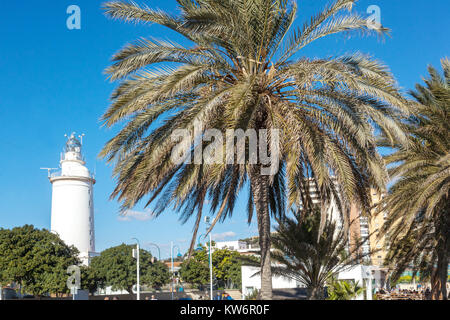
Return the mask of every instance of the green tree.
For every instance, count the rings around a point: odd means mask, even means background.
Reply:
[[[351,300],[364,292],[364,288],[359,286],[359,282],[332,279],[329,284],[328,291],[329,296],[327,300]]]
[[[89,294],[94,294],[99,288],[103,288],[106,286],[105,283],[105,279],[95,267],[94,266],[93,268],[91,263],[91,267],[83,266],[81,266],[81,288],[84,290],[88,290]]]
[[[410,92],[417,102],[414,105],[416,109],[415,115],[406,120],[410,134],[410,140],[408,144],[398,143],[393,153],[385,157],[386,162],[392,165],[389,174],[395,182],[389,193],[380,204],[379,209],[389,213],[387,222],[384,227],[383,232],[389,234],[391,244],[387,260],[394,271],[391,277],[394,282],[409,266],[431,276],[433,299],[447,299],[446,283],[450,253],[450,99],[450,60],[442,59],[443,76],[430,65],[428,69],[430,77],[424,80],[425,85],[417,84],[416,90]],[[381,146],[387,146],[387,137],[379,141]]]
[[[23,287],[26,291],[35,295],[40,296],[49,293],[56,294],[69,293],[66,283],[69,275],[65,272],[70,265],[78,265],[80,262],[78,258],[78,251],[75,247],[66,245],[56,234],[52,233],[45,229],[41,230],[35,228],[31,225],[24,225],[26,226],[13,228],[12,230],[4,229],[0,229],[0,283],[3,284],[14,282]]]
[[[214,273],[218,282],[218,286],[224,288],[230,288],[234,287],[241,288],[241,262],[239,253],[225,248],[223,249],[215,250],[212,255],[212,261]]]
[[[409,284],[413,283],[413,279],[412,275],[402,275],[402,276],[398,278],[394,284],[395,285],[399,283],[407,283]],[[418,282],[422,282],[423,279],[421,277],[417,276],[415,276],[414,279],[414,281]]]
[[[143,283],[147,285],[158,289],[170,282],[171,277],[168,266],[161,261],[156,261],[143,273],[141,278]]]
[[[282,266],[272,268],[273,273],[298,281],[308,288],[308,298],[312,300],[323,299],[325,285],[340,272],[360,262],[363,257],[368,256],[372,252],[362,253],[360,248],[365,242],[358,242],[349,247],[348,235],[346,231],[337,227],[335,222],[327,220],[321,233],[320,230],[320,209],[316,207],[312,213],[300,210],[294,214],[294,218],[286,218],[280,221],[276,229],[277,233],[273,237],[273,246],[275,250],[272,257]]]
[[[234,288],[241,288],[241,283],[242,279],[241,272],[241,267],[243,263],[251,264],[253,265],[259,263],[258,259],[254,257],[247,257],[241,256],[239,252],[226,249],[217,249],[213,251],[212,256],[213,275],[217,287],[229,289]],[[206,247],[201,247],[196,250],[190,260],[186,260],[181,266],[180,273],[184,281],[201,286],[209,283],[210,279],[209,262],[209,254]]]
[[[185,260],[180,266],[180,275],[182,280],[188,283],[196,285],[198,287],[208,284],[210,279],[209,263],[208,253],[205,247],[196,249],[190,259]]]
[[[242,256],[239,252],[230,250],[226,248],[223,249],[215,250],[212,255],[213,265],[214,274],[218,282],[218,286],[224,288],[228,289],[237,288],[241,289],[242,275],[241,268],[243,264],[259,264],[259,259],[253,256]]]
[[[136,283],[137,279],[136,268],[136,260],[132,255],[132,250],[136,247],[133,245],[120,244],[121,245],[107,249],[101,252],[99,256],[92,258],[89,268],[91,268],[95,279],[100,279],[101,287],[103,288],[111,286],[113,290],[126,290],[130,295],[133,294],[132,288]],[[142,275],[146,275],[146,281],[150,278],[148,274],[150,271],[152,263],[152,255],[147,251],[140,249],[140,271]]]
[[[122,130],[105,145],[100,155],[113,164],[117,185],[112,195],[122,202],[123,210],[131,208],[146,197],[146,205],[156,202],[155,214],[160,214],[171,205],[181,212],[181,221],[186,222],[195,212],[196,218],[190,253],[194,247],[205,199],[210,200],[212,213],[216,215],[212,225],[232,215],[240,191],[246,189],[248,193],[248,220],[257,219],[261,252],[261,298],[269,300],[272,296],[270,249],[271,216],[283,217],[286,205],[298,204],[309,190],[305,183],[311,177],[317,185],[323,206],[327,205],[332,195],[338,200],[340,213],[345,214],[350,203],[358,203],[362,209],[370,207],[369,187],[373,185],[380,190],[384,189],[387,178],[382,159],[377,153],[374,131],[385,132],[393,138],[404,139],[400,112],[409,110],[387,67],[372,58],[358,54],[324,59],[300,56],[302,49],[320,38],[340,33],[373,34],[383,35],[388,31],[385,27],[371,28],[365,18],[351,11],[356,0],[335,0],[301,27],[292,30],[298,9],[295,2],[283,0],[179,0],[179,16],[133,3],[111,1],[104,5],[106,16],[116,19],[145,24],[158,23],[185,37],[189,42],[188,46],[152,39],[141,39],[126,46],[113,57],[113,63],[106,71],[111,81],[121,81],[112,95],[112,104],[101,118],[108,127],[124,123]],[[264,149],[277,159],[270,162],[276,168],[268,175],[260,158],[255,164],[248,155],[243,162],[228,164],[218,138],[198,142],[207,129],[217,128],[224,136],[226,130],[269,130],[270,137],[280,130],[279,151],[275,144],[268,147],[263,139],[257,141],[256,150]],[[202,147],[214,147],[219,163],[181,164],[172,161],[172,154],[179,141],[173,137],[183,129],[183,139],[195,154],[201,155]]]

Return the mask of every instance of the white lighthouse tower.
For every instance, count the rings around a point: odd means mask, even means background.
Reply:
[[[80,258],[84,265],[88,265],[90,258],[95,255],[94,213],[93,196],[93,187],[95,180],[85,165],[85,162],[82,155],[82,143],[82,136],[75,137],[75,133],[72,133],[66,144],[64,152],[61,156],[60,165],[61,171],[50,174],[49,179],[52,184],[51,230],[57,233],[64,242],[69,245],[73,245],[80,251]]]

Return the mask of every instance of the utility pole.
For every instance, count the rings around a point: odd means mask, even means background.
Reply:
[[[212,260],[212,237],[210,232],[209,237],[209,245],[210,249],[209,255],[209,259],[210,277],[210,299],[213,300],[213,277]]]
[[[173,300],[173,293],[174,285],[173,287],[174,279],[174,271],[173,254],[173,241],[171,241],[171,300]]]
[[[212,259],[212,236],[210,231],[209,236],[209,259],[210,277],[210,300],[213,300],[213,278]],[[207,226],[207,230],[209,229],[210,225],[210,219],[209,217],[205,217],[205,222]]]
[[[180,248],[178,245],[173,246],[173,241],[171,241],[171,271],[172,275],[171,288],[171,298],[173,301],[174,283],[175,279],[174,274],[174,268],[173,253],[173,249],[176,247],[178,250],[178,257],[181,257]]]
[[[140,247],[138,239],[134,238],[137,242],[136,247],[136,249],[133,249],[133,257],[137,259],[137,300],[140,300],[140,260],[139,256],[140,252]]]

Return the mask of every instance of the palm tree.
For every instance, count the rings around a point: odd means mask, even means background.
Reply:
[[[341,280],[331,279],[330,283],[328,300],[350,300],[360,295],[364,292],[364,288],[359,286],[359,283],[357,282]]]
[[[280,265],[272,268],[272,273],[300,282],[308,288],[308,298],[315,300],[324,298],[324,289],[327,283],[332,283],[332,279],[341,272],[359,263],[373,252],[362,253],[361,249],[367,240],[363,241],[356,241],[355,245],[349,247],[348,233],[343,229],[338,227],[334,221],[327,220],[322,232],[320,232],[320,208],[314,208],[314,212],[310,213],[301,210],[294,214],[294,218],[284,218],[276,228],[276,233],[272,238],[274,251],[271,256]]]
[[[248,222],[256,211],[261,251],[262,285],[261,294],[263,299],[271,299],[270,242],[271,216],[282,217],[286,209],[308,195],[303,181],[313,178],[325,208],[332,196],[340,192],[343,201],[338,201],[340,212],[345,215],[352,201],[364,208],[369,204],[368,191],[370,184],[381,190],[387,180],[383,162],[376,150],[374,128],[401,140],[405,136],[398,116],[408,108],[387,68],[371,58],[360,54],[326,59],[312,59],[297,56],[302,49],[319,38],[340,33],[385,34],[387,29],[369,27],[365,18],[350,12],[355,0],[335,0],[302,27],[292,31],[297,9],[296,3],[285,0],[177,0],[181,14],[176,16],[131,2],[112,1],[103,5],[107,17],[137,23],[158,23],[185,37],[189,43],[185,46],[172,42],[153,39],[141,39],[126,46],[113,56],[113,63],[106,71],[110,79],[121,83],[112,95],[112,104],[102,117],[107,128],[125,122],[121,131],[105,145],[100,155],[113,164],[117,185],[111,197],[121,201],[124,212],[144,198],[147,206],[153,203],[156,217],[171,205],[181,213],[180,220],[184,223],[196,214],[190,253],[193,249],[205,199],[209,201],[211,214],[215,216],[209,232],[218,221],[223,221],[232,214],[238,194],[244,189],[248,191]],[[178,129],[188,130],[187,143],[195,155],[214,142],[203,141],[204,130],[212,128],[224,133],[228,129],[256,130],[267,129],[269,133],[281,131],[279,144],[267,146],[259,141],[256,150],[263,148],[271,155],[278,155],[278,161],[271,161],[280,169],[274,174],[261,174],[262,162],[251,163],[247,156],[244,163],[188,163],[178,164],[171,160],[172,151],[180,142],[173,138]],[[203,126],[197,134],[199,121]],[[337,184],[333,183],[332,176],[337,178]]]
[[[431,78],[424,79],[425,85],[416,84],[416,90],[409,93],[417,100],[415,116],[408,118],[408,126],[411,142],[409,146],[398,144],[395,152],[385,158],[387,163],[393,165],[389,172],[392,178],[396,180],[388,195],[381,204],[380,208],[389,213],[389,218],[384,228],[384,232],[388,232],[390,236],[391,246],[387,260],[392,262],[396,268],[392,278],[394,282],[409,265],[421,270],[423,274],[431,274],[434,298],[440,297],[447,300],[446,286],[448,265],[450,254],[450,132],[450,63],[448,59],[441,60],[444,73],[443,77],[432,65],[427,68]],[[380,145],[385,145],[386,140],[381,140]]]

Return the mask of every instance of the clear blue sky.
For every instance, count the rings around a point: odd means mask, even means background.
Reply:
[[[177,221],[177,217],[170,209],[158,219],[145,221],[134,219],[125,222],[118,217],[118,204],[108,198],[114,187],[110,167],[96,157],[105,142],[117,131],[101,128],[99,118],[108,105],[108,98],[115,85],[108,82],[102,72],[108,66],[111,55],[129,41],[150,36],[184,42],[179,36],[159,26],[136,26],[106,19],[100,9],[101,1],[91,0],[2,1],[0,16],[0,120],[0,221],[0,227],[7,228],[31,223],[40,228],[50,228],[51,186],[42,167],[56,167],[65,141],[64,134],[73,131],[86,133],[84,150],[90,170],[96,170],[95,207],[96,244],[98,251],[123,242],[131,243],[131,237],[138,237],[142,243],[155,242],[161,246],[163,256],[168,256],[170,241],[174,241],[184,252],[191,236],[193,220],[183,226]],[[369,5],[378,5],[381,9],[382,24],[392,29],[392,37],[381,42],[375,38],[346,38],[339,36],[321,40],[305,49],[301,54],[311,57],[324,57],[358,51],[369,53],[389,65],[402,88],[409,89],[425,75],[427,64],[439,65],[439,59],[450,54],[449,20],[450,4],[449,0],[360,0],[354,10],[364,13]],[[256,235],[256,225],[246,225],[245,203],[239,203],[232,218],[215,229],[214,234],[231,234],[230,240]],[[325,4],[327,0],[299,0],[298,22],[304,21]],[[73,3],[81,8],[81,30],[68,30],[66,26],[66,8]],[[148,5],[176,13],[175,0],[165,1],[146,0]]]

